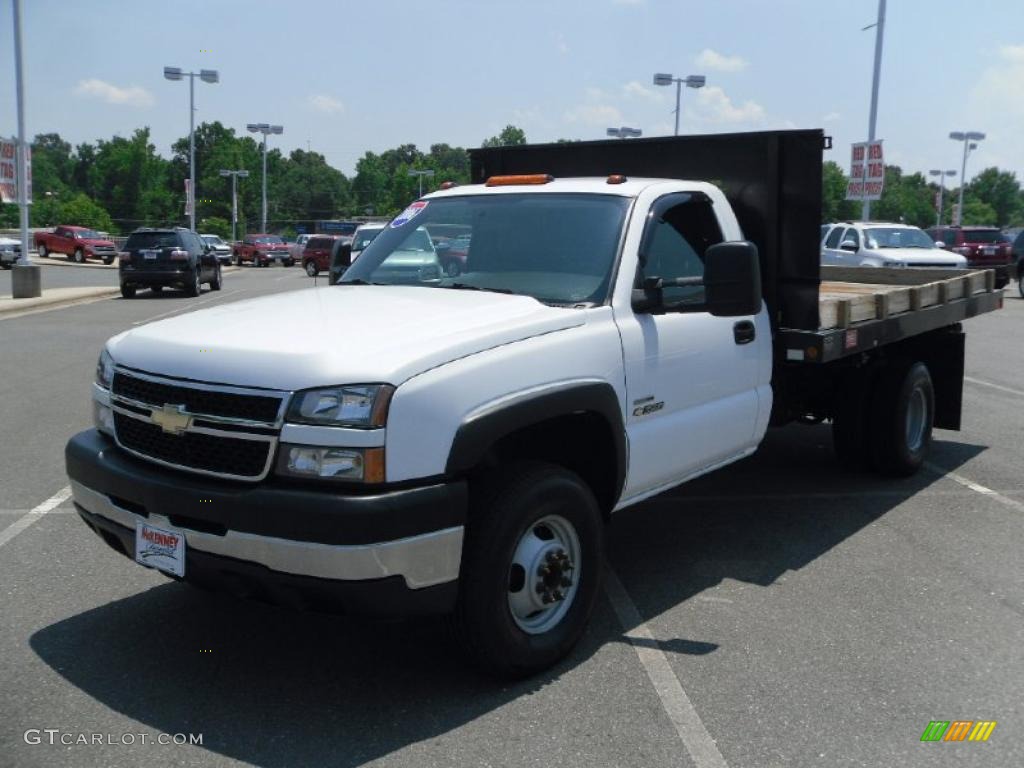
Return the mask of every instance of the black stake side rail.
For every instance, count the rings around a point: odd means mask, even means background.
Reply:
[[[868,320],[844,328],[810,331],[782,328],[776,334],[777,357],[788,363],[822,364],[873,350],[915,336],[958,323],[974,316],[1002,308],[1003,300],[1002,290],[982,293],[882,319]]]

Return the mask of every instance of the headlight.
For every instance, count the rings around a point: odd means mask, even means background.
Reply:
[[[386,422],[388,408],[394,388],[388,385],[351,385],[312,390],[296,393],[291,402],[287,418],[290,422],[329,426],[372,427],[383,427]]]
[[[385,478],[383,448],[373,448],[359,449],[281,444],[277,465],[277,474],[301,478],[318,478],[327,480],[358,481],[369,483],[383,483]]]
[[[114,361],[105,348],[101,353],[97,363],[95,380],[97,384],[105,389],[110,389],[114,373]]]

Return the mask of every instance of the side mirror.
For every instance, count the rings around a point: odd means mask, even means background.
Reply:
[[[642,288],[633,288],[631,298],[631,304],[634,312],[642,314],[664,314],[663,283],[662,277],[652,276],[644,279]]]
[[[934,243],[936,247],[940,248],[944,248],[945,246],[945,242],[936,240]]]
[[[727,317],[754,315],[760,312],[762,305],[762,296],[759,257],[757,246],[747,241],[736,241],[716,244],[708,248],[704,256],[705,269],[703,281],[705,287],[707,311],[714,316]]]
[[[840,245],[840,249],[851,252],[857,252],[858,248],[857,244],[851,240],[844,240]]]
[[[352,260],[351,255],[352,250],[350,243],[344,243],[339,246],[335,252],[334,261],[331,268],[346,268],[351,265]]]

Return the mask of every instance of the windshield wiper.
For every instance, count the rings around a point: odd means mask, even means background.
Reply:
[[[439,286],[440,287],[461,290],[485,291],[506,294],[515,294],[515,292],[510,289],[501,288],[485,287],[478,286],[460,282],[457,282]]]
[[[338,281],[335,285],[374,285],[379,286],[390,285],[389,283],[375,282],[369,282],[359,278],[354,278],[350,280]]]

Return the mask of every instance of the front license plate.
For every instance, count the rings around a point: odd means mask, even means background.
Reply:
[[[143,522],[138,522],[136,530],[135,561],[141,564],[183,577],[185,568],[185,536],[181,532],[155,527]]]

